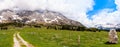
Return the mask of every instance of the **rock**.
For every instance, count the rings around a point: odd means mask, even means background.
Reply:
[[[117,33],[115,29],[110,29],[109,34],[109,42],[110,44],[114,44],[118,43],[118,38]]]

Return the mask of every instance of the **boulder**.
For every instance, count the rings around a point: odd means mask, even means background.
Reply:
[[[115,29],[110,29],[109,34],[109,43],[114,44],[118,43],[118,37],[117,33]]]

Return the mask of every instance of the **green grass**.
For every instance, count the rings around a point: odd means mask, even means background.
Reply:
[[[16,28],[12,28],[8,30],[0,30],[0,47],[13,47],[13,34],[17,32],[20,32],[20,34],[24,39],[25,40],[27,41],[36,47],[120,47],[120,40],[119,41],[119,43],[117,44],[106,44],[104,43],[108,41],[108,32],[103,32],[105,31],[99,32],[93,32],[83,31],[85,32],[81,31],[76,31],[60,30],[49,29],[41,28],[42,29],[36,28],[32,28],[26,27],[22,29]],[[80,35],[80,46],[78,43],[78,39]],[[118,32],[118,35],[119,39],[120,39],[120,32]]]
[[[12,30],[0,30],[0,47],[13,47],[13,33],[15,32],[11,29]]]
[[[85,32],[80,31],[82,32],[78,31],[80,32],[75,31],[61,30],[56,30],[50,29],[48,30],[44,28],[40,29],[34,28],[25,28],[22,30],[21,31],[20,35],[27,41],[32,44],[36,47],[120,47],[120,40],[119,43],[117,44],[106,44],[104,43],[108,41],[108,32],[102,32],[104,31],[100,32],[91,32],[83,31]],[[80,45],[78,45],[78,36],[80,36]],[[117,34],[120,36],[120,33]],[[120,37],[118,38],[120,39]]]

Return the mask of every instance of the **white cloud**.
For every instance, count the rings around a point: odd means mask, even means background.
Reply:
[[[97,14],[92,17],[93,18],[93,22],[96,24],[104,24],[108,23],[117,24],[119,22],[120,22],[118,19],[120,18],[120,15],[118,11],[112,12],[109,11],[109,8],[108,10],[102,11],[101,12]]]
[[[68,11],[73,7],[72,4],[66,2],[71,0],[13,0],[13,1],[15,5],[15,7],[17,7],[21,9],[27,9],[31,10],[42,9],[46,9],[46,8],[50,10],[59,11],[64,11],[62,12]]]
[[[88,20],[88,15],[86,13],[91,10],[92,10],[94,5],[94,1],[92,0],[83,0],[85,1],[81,0],[80,2],[82,3],[79,3],[79,5],[75,5],[78,6],[80,5],[80,7],[78,7],[77,11],[78,10],[80,11],[75,12],[76,15],[76,13],[78,14],[73,17],[78,17],[76,18],[78,22],[79,21],[83,24],[88,27],[93,26],[92,23],[92,22],[89,18]],[[76,8],[77,8],[77,7],[76,7]]]
[[[0,10],[5,9],[11,8],[15,5],[14,4],[11,0],[4,0],[0,1]]]
[[[115,0],[115,4],[117,5],[117,10],[120,11],[120,0]]]
[[[11,9],[15,7],[19,7],[17,8],[22,9],[34,10],[39,9],[46,9],[46,8],[50,10],[57,11],[61,12],[62,13],[67,17],[74,20],[79,21],[85,25],[88,26],[92,25],[90,24],[91,22],[92,21],[87,18],[88,15],[85,13],[88,12],[88,11],[93,9],[94,1],[92,0],[49,0],[47,1],[49,2],[45,2],[48,0],[2,0],[1,2],[0,0],[0,7],[1,11],[3,9],[9,9],[7,8]]]
[[[93,9],[94,4],[94,0],[49,0],[47,1],[49,2],[45,2],[48,0],[2,0],[1,2],[0,0],[0,10],[5,9],[11,9],[15,7],[17,7],[21,9],[26,9],[30,10],[43,9],[43,10],[47,8],[47,9],[60,12],[62,13],[67,17],[74,20],[78,21],[87,26],[90,27],[94,26],[95,24],[99,24],[114,23],[112,24],[120,23],[120,20],[118,20],[120,17],[120,12],[119,14],[120,10],[120,0],[115,0],[115,4],[117,5],[117,11],[112,12],[114,11],[111,9],[104,9],[98,12],[98,13],[92,16],[93,20],[88,19],[88,15],[86,13],[91,10]]]
[[[117,10],[115,11],[114,11],[111,9],[104,9],[100,11],[98,11],[100,12],[94,15],[93,15],[92,19],[93,17],[93,21],[94,25],[99,24],[105,24],[110,23],[115,24],[119,24],[120,22],[119,17],[120,19],[120,0],[115,0],[115,2],[117,6]]]

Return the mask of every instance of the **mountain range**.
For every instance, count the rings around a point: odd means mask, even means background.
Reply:
[[[6,10],[1,10],[0,13],[0,23],[8,23],[14,21],[21,21],[19,22],[27,24],[32,23],[45,24],[49,24],[62,25],[68,25],[79,26],[83,26],[80,22],[69,19],[62,14],[62,13],[54,11],[48,10],[33,10],[35,11],[27,10],[16,10],[4,9]]]
[[[104,30],[116,29],[120,29],[120,24],[116,24],[108,23],[106,24],[99,24],[95,25],[96,28]]]

